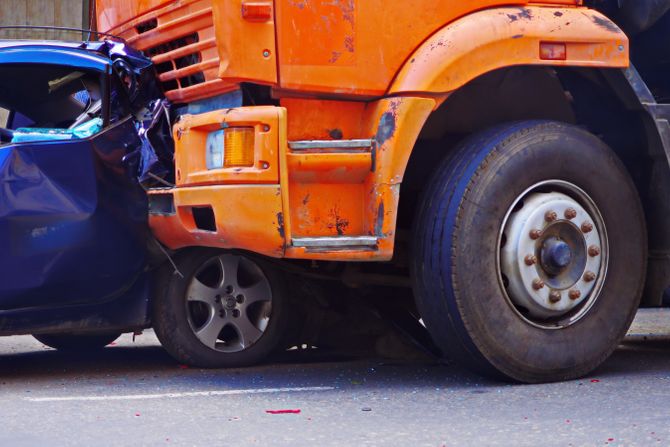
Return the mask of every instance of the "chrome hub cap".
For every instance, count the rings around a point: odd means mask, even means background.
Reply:
[[[556,180],[540,183],[530,188],[517,198],[506,215],[499,238],[500,246],[498,261],[498,273],[508,299],[521,316],[532,324],[548,327],[561,327],[574,323],[590,308],[599,295],[606,271],[608,255],[607,239],[603,220],[595,204],[583,190],[569,183]]]

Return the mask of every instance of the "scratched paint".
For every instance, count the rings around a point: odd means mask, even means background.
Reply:
[[[301,43],[297,46],[290,45],[284,50],[283,55],[289,64],[309,65],[350,66],[356,62],[355,54],[356,46],[356,0],[325,0],[301,1],[289,0],[286,4],[286,16],[290,18],[290,27],[282,27],[282,32],[287,38],[286,42],[305,42],[305,38],[309,37],[309,49]],[[281,3],[279,7],[283,11]]]

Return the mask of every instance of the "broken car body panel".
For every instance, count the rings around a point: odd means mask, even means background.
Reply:
[[[136,52],[113,42],[78,43],[32,42],[8,42],[0,42],[0,106],[9,111],[9,120],[3,129],[0,153],[0,333],[102,330],[141,328],[147,324],[148,283],[147,262],[147,197],[135,177],[138,167],[127,157],[142,147],[134,115],[157,89],[152,89],[151,63]],[[103,126],[92,126],[89,133],[80,134],[70,131],[88,123],[99,124],[102,118]],[[130,73],[117,68],[121,63]]]

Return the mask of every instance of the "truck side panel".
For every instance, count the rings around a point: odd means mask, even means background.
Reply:
[[[409,55],[428,37],[444,26],[473,11],[511,4],[521,7],[528,5],[529,1],[473,0],[417,0],[413,1],[359,0],[331,1],[327,0],[276,0],[277,32],[281,89],[302,90],[335,94],[378,96],[383,95],[398,71],[407,60]],[[582,2],[565,0],[546,2],[561,5],[575,5]],[[523,8],[509,13],[523,15]]]

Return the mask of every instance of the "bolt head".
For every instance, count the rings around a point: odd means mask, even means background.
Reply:
[[[542,232],[542,231],[538,229],[534,229],[529,232],[529,236],[532,240],[536,240],[541,236]]]
[[[581,293],[579,290],[575,289],[571,289],[569,292],[569,298],[572,300],[576,300],[580,298],[581,297]]]
[[[564,213],[564,217],[569,220],[576,218],[577,212],[574,208],[567,208]]]
[[[595,245],[591,245],[590,247],[589,245],[588,252],[589,256],[594,257],[600,255],[600,249],[599,247]]]
[[[527,266],[531,266],[536,264],[538,260],[536,256],[534,255],[528,254],[524,259],[524,261]]]
[[[551,291],[549,295],[549,301],[552,303],[556,303],[560,301],[561,299],[561,293],[557,291]]]
[[[558,216],[556,212],[550,210],[545,213],[545,221],[548,222],[553,222],[557,220]]]
[[[583,279],[588,282],[589,282],[593,281],[596,277],[596,275],[595,273],[590,271],[586,271],[583,276]]]
[[[532,285],[533,289],[538,290],[542,289],[545,285],[543,281],[539,278],[535,278],[537,279],[534,279]]]
[[[263,57],[267,58],[270,57],[270,51],[268,50],[264,50],[263,53]]]
[[[584,233],[588,233],[592,231],[593,229],[593,225],[589,222],[583,222],[581,225],[581,231]]]

